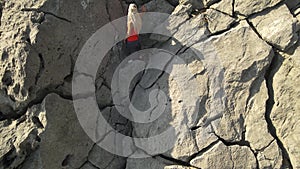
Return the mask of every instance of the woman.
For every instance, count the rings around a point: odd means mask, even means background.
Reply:
[[[136,4],[130,4],[128,9],[127,24],[127,33],[126,46],[128,55],[132,54],[132,53],[137,51],[141,49],[141,47],[139,39],[139,33],[141,29],[142,25],[142,21],[141,16],[138,12],[138,10]],[[142,11],[145,12],[146,10],[144,6],[142,6]]]

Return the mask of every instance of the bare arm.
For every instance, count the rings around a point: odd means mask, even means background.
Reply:
[[[133,27],[133,24],[132,23],[128,23],[127,28],[127,37],[131,36],[130,35],[130,32]]]
[[[141,13],[140,14],[141,18],[144,14],[144,12],[148,11],[147,10],[144,4],[140,9]]]

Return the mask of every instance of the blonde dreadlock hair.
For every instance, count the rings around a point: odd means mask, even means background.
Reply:
[[[128,9],[127,24],[127,29],[128,27],[127,33],[129,36],[131,25],[132,23],[135,32],[136,32],[138,35],[140,31],[142,26],[142,21],[139,13],[138,12],[137,6],[134,4],[130,4]]]

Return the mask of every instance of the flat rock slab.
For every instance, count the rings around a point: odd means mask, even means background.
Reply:
[[[300,90],[299,86],[300,82],[300,70],[299,68],[300,64],[299,60],[300,52],[300,47],[298,47],[295,52],[291,55],[284,55],[285,59],[282,64],[278,71],[275,75],[273,84],[275,104],[271,113],[271,119],[276,129],[277,134],[280,140],[281,140],[289,155],[293,168],[300,168],[300,145],[299,147],[300,139],[300,127],[299,123],[300,119],[300,111],[299,113],[300,105]]]
[[[273,10],[264,12],[260,14],[256,15],[251,18],[250,17],[250,21],[261,36],[264,40],[275,46],[277,48],[281,50],[286,50],[297,42],[298,38],[297,32],[299,29],[297,25],[297,19],[293,17],[286,5],[283,5]]]
[[[233,14],[233,4],[232,6],[233,0],[223,0],[219,2],[215,4],[214,4],[209,8],[214,9],[215,9],[222,12],[232,16]]]
[[[274,6],[283,0],[235,0],[234,3],[234,8],[235,12],[242,15],[247,16],[251,15],[251,14],[259,12],[267,8]]]
[[[221,165],[222,167],[223,168],[237,168],[235,169],[242,168],[256,168],[256,162],[254,154],[251,151],[249,147],[241,146],[227,146],[221,142],[219,142],[215,145],[211,148],[211,149],[197,157],[193,159],[192,158],[191,164],[194,166],[204,169],[216,168],[220,168]]]
[[[86,160],[89,151],[92,147],[93,143],[91,139],[85,133],[78,122],[76,114],[74,110],[72,101],[66,100],[62,98],[55,94],[51,94],[46,97],[42,103],[45,108],[46,115],[45,118],[46,122],[45,127],[45,131],[40,135],[41,139],[40,150],[40,161],[42,165],[42,168],[59,168],[63,166],[66,167],[72,167],[76,168],[81,166]]]
[[[219,127],[215,128],[215,132],[224,139],[232,141],[236,141],[240,140],[242,136],[243,126],[240,126],[239,122],[241,117],[245,117],[248,111],[246,107],[249,103],[249,98],[254,97],[256,93],[253,92],[250,86],[257,91],[260,87],[261,83],[257,83],[257,81],[262,81],[266,69],[269,65],[274,54],[271,47],[257,36],[246,22],[242,22],[240,25],[223,34],[211,38],[204,43],[199,43],[192,46],[200,51],[199,55],[203,55],[205,59],[204,63],[209,63],[210,66],[215,66],[214,71],[220,71],[218,72],[213,72],[216,79],[222,79],[225,93],[221,95],[213,95],[213,97],[218,98],[222,97],[227,99],[225,107],[227,112],[225,112],[225,108],[221,107],[217,110],[227,115],[223,117]],[[216,87],[210,87],[210,91],[217,90],[219,89]],[[209,112],[213,112],[215,110],[208,110]],[[264,103],[260,106],[264,107]]]
[[[230,28],[231,26],[235,21],[235,19],[230,16],[216,10],[210,9],[209,8],[206,12],[207,16],[208,27],[209,31],[213,34],[218,32],[223,31]]]
[[[143,158],[139,159],[129,158],[127,161],[126,165],[126,169],[164,169],[164,167],[168,165],[172,165],[172,163],[168,161],[162,159],[158,157],[156,158]]]

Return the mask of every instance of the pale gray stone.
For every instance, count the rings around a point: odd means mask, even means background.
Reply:
[[[205,15],[200,14],[187,21],[183,23],[178,27],[176,33],[172,36],[177,40],[178,40],[180,44],[187,46],[190,46],[197,42],[202,41],[207,38],[209,33],[208,33],[206,25],[205,27],[206,22],[204,16]]]
[[[198,55],[203,55],[205,64],[206,62],[209,66],[214,65],[214,69],[213,76],[214,80],[222,80],[221,84],[225,87],[214,86],[210,86],[210,91],[214,91],[211,97],[215,97],[216,100],[219,100],[223,103],[218,103],[218,107],[214,106],[214,109],[206,110],[209,112],[217,111],[221,114],[223,114],[220,124],[214,129],[217,134],[228,141],[237,141],[241,139],[244,128],[243,120],[249,103],[248,99],[256,95],[250,90],[250,86],[254,85],[259,90],[261,83],[256,84],[256,81],[264,77],[266,69],[269,65],[274,54],[270,46],[259,38],[246,22],[242,22],[239,26],[234,28],[227,32],[218,36],[209,39],[203,43],[198,43],[191,47],[198,49]],[[246,90],[236,90],[241,88]],[[218,115],[212,115],[213,117]]]
[[[81,127],[77,119],[76,114],[74,110],[72,101],[67,100],[60,98],[58,95],[52,94],[46,97],[41,105],[44,107],[46,124],[44,124],[44,131],[40,134],[41,142],[39,147],[40,151],[40,156],[43,169],[44,168],[59,168],[63,166],[65,167],[69,166],[70,167],[77,168],[81,166],[86,160],[89,152],[93,144],[92,140],[88,137]]]
[[[42,126],[37,125],[35,119],[39,119],[42,124],[45,124],[45,112],[41,111],[40,106],[35,106],[30,108],[26,114],[17,120],[12,121],[6,120],[0,122],[0,132],[2,137],[0,137],[0,142],[2,143],[0,149],[0,155],[1,159],[5,158],[11,161],[6,164],[0,163],[0,168],[15,168],[24,162],[27,156],[29,156],[31,152],[36,151],[39,145],[37,134],[40,134],[43,130]],[[35,161],[36,159],[32,160],[32,162],[29,158],[29,161],[36,164],[33,166],[40,166],[39,161]]]
[[[112,104],[112,99],[111,95],[112,95],[110,90],[109,89],[109,88],[104,85],[101,85],[99,89],[97,90],[96,91],[96,97],[99,107],[102,108],[108,106]]]
[[[180,159],[187,160],[189,156],[190,156],[198,151],[197,144],[194,139],[193,133],[189,129],[196,125],[200,117],[199,110],[199,102],[203,101],[206,92],[205,88],[206,84],[206,77],[203,75],[199,75],[195,79],[193,75],[197,74],[203,70],[203,64],[198,60],[190,53],[186,52],[182,56],[188,64],[187,68],[185,64],[176,64],[176,59],[173,60],[166,69],[167,70],[171,68],[170,77],[165,73],[157,80],[151,88],[147,89],[137,86],[136,90],[132,98],[134,105],[138,110],[145,111],[149,108],[151,111],[150,105],[148,102],[156,99],[153,98],[148,101],[151,91],[158,88],[163,91],[167,98],[167,100],[161,100],[161,97],[155,98],[159,101],[152,103],[151,107],[159,107],[160,104],[165,105],[164,109],[160,113],[159,109],[154,109],[152,114],[162,113],[156,120],[149,124],[133,123],[134,131],[135,129],[134,135],[137,137],[153,136],[163,132],[168,129],[174,129],[174,133],[172,133],[178,137],[174,140],[170,140],[169,144],[174,148],[164,154],[168,156]],[[136,144],[137,147],[143,147],[142,143],[138,142]],[[150,146],[149,155],[153,147]],[[151,115],[148,119],[152,119]],[[192,91],[190,87],[194,88]]]
[[[80,169],[98,169],[96,167],[91,164],[91,163],[88,162],[84,164]]]
[[[234,3],[234,9],[236,13],[246,16],[252,15],[251,14],[259,12],[267,8],[274,6],[283,0],[235,0]]]
[[[193,159],[190,163],[194,166],[205,169],[208,168],[221,168],[219,167],[226,168],[256,168],[256,162],[254,154],[251,152],[250,148],[242,146],[228,146],[228,147],[221,142],[219,142],[207,151]]]
[[[264,40],[270,43],[281,50],[286,50],[290,47],[294,45],[298,40],[298,36],[296,32],[300,29],[299,28],[297,24],[298,20],[295,18],[293,16],[290,12],[286,5],[283,5],[275,9],[265,13],[253,16],[250,20],[253,25],[258,32],[262,37]]]
[[[277,169],[281,168],[282,164],[282,153],[275,140],[262,151],[259,151],[257,157],[259,164],[260,168],[272,168]]]
[[[155,27],[153,31],[154,32],[156,32],[167,36],[161,36],[156,34],[152,34],[150,37],[150,39],[158,41],[166,41],[171,37],[168,37],[168,35],[171,36],[177,31],[179,26],[185,22],[187,20],[188,20],[190,14],[192,10],[192,4],[184,5],[181,4],[177,6],[171,14],[162,24]]]
[[[0,80],[0,168],[47,169],[59,168],[72,169],[77,168],[90,169],[99,168],[116,169],[120,168],[135,169],[148,169],[243,168],[262,168],[281,168],[286,159],[274,136],[276,134],[289,155],[293,168],[299,168],[299,128],[297,124],[299,108],[298,104],[299,50],[298,38],[300,26],[299,21],[299,2],[288,0],[279,5],[282,0],[263,0],[259,1],[243,0],[167,0],[137,0],[139,7],[144,3],[149,12],[164,12],[166,17],[157,18],[154,24],[146,22],[150,19],[143,16],[143,25],[148,24],[149,29],[170,35],[173,39],[157,35],[143,36],[141,45],[146,48],[154,46],[168,51],[167,54],[151,53],[138,57],[147,64],[136,64],[146,68],[157,66],[164,67],[165,72],[150,70],[141,72],[132,82],[123,77],[132,72],[133,65],[125,61],[121,66],[122,73],[116,86],[111,85],[118,66],[127,59],[120,42],[109,51],[99,67],[96,79],[84,74],[76,74],[73,69],[82,46],[91,35],[108,22],[126,15],[128,4],[133,1],[105,0],[101,1],[91,0],[67,0],[61,1],[39,0],[33,1],[26,0],[20,1],[0,1],[1,24],[0,29]],[[95,93],[98,105],[107,123],[100,130],[96,124],[99,118],[92,119],[96,140],[102,143],[106,138],[106,134],[115,130],[124,135],[144,139],[136,139],[128,146],[122,146],[123,141],[111,143],[112,147],[133,155],[128,158],[118,156],[99,147],[89,138],[80,125],[73,107],[73,101],[84,99],[95,101],[90,97]],[[275,103],[271,113],[272,124],[266,120],[266,100],[272,96],[270,84],[266,86],[266,74],[272,69],[276,69],[273,84]],[[86,86],[95,85],[95,88],[88,88],[72,97],[72,78],[74,74],[81,76]],[[171,128],[170,137],[150,142],[142,141],[150,137],[158,136]],[[114,87],[119,87],[128,82],[130,90],[123,92],[121,97],[112,92]],[[132,115],[128,107],[130,103],[142,113],[151,108],[146,117],[141,114]],[[112,31],[117,30],[112,36],[118,38],[125,25],[115,25]],[[272,46],[285,52],[275,56],[273,67],[269,67],[274,55]],[[133,120],[127,119],[120,114],[119,109],[121,104],[125,105],[123,109]],[[150,157],[139,159],[132,158],[142,154]],[[139,123],[138,120],[153,120],[148,123]],[[277,133],[269,129],[273,124]],[[178,165],[178,160],[183,162],[184,166]],[[156,22],[162,25],[154,27]],[[160,157],[173,160],[168,161]],[[81,118],[89,115],[83,114]],[[128,96],[128,100],[123,99]]]
[[[197,169],[195,167],[191,167],[176,165],[171,165],[173,166],[167,166],[163,168],[165,169]]]
[[[265,111],[266,106],[266,102],[268,98],[267,90],[266,85],[262,82],[260,89],[259,89],[257,94],[253,97],[251,101],[253,105],[252,107],[247,114],[245,120],[245,124],[246,128],[245,139],[250,142],[250,146],[255,150],[258,151],[263,149],[273,141],[274,139],[270,134],[268,130],[268,128],[265,117],[266,109]],[[256,133],[260,133],[259,135]],[[261,82],[263,81],[262,79]]]
[[[258,91],[258,93],[254,96],[250,102],[252,102],[252,107],[247,114],[245,120],[245,139],[249,142],[251,147],[255,151],[259,153],[257,158],[259,163],[260,168],[279,168],[283,165],[282,158],[282,151],[268,129],[268,125],[265,118],[266,108],[266,102],[268,98],[267,89],[265,84],[263,83]]]
[[[233,7],[232,3],[233,3],[232,1],[234,0],[221,0],[221,1],[215,4],[210,7],[211,9],[215,9],[219,11],[223,12],[231,16],[233,15]]]
[[[274,76],[273,83],[274,94],[274,98],[275,102],[274,107],[271,113],[271,119],[274,126],[275,126],[277,135],[282,142],[288,153],[293,167],[295,168],[299,168],[300,164],[298,159],[300,158],[299,147],[300,130],[299,129],[299,111],[300,107],[299,103],[299,95],[300,91],[298,85],[299,87],[299,67],[300,63],[299,60],[300,48],[298,44],[298,46],[293,54],[289,55],[283,53],[284,60],[281,66]]]
[[[150,158],[143,158],[139,159],[131,158],[127,159],[126,168],[127,169],[142,169],[140,168],[149,169],[164,169],[166,165],[171,165],[171,163],[158,157],[154,158],[148,157]]]
[[[213,34],[218,32],[223,31],[230,28],[231,26],[235,21],[236,20],[228,15],[222,13],[218,11],[212,9],[208,9],[206,12],[207,16],[208,27],[209,31]]]
[[[99,168],[114,169],[123,169],[126,164],[126,158],[117,156],[117,155],[112,154],[104,150],[100,147],[96,145],[94,145],[94,146],[90,152],[89,151],[88,161],[95,166]]]

